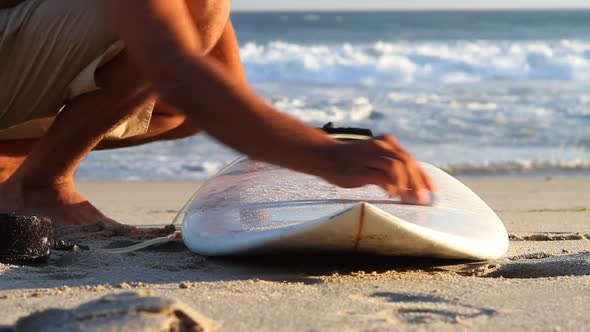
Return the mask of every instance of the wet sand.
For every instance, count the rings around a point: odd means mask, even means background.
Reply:
[[[70,308],[111,293],[140,290],[156,295],[179,299],[222,325],[226,331],[321,330],[335,331],[441,330],[469,330],[495,331],[500,329],[558,331],[590,331],[590,316],[586,313],[590,307],[590,177],[574,178],[466,178],[462,180],[483,198],[502,218],[511,234],[511,247],[505,258],[491,262],[476,263],[412,258],[354,256],[305,256],[211,259],[192,254],[180,243],[172,243],[138,252],[118,255],[102,253],[94,249],[130,244],[137,240],[93,228],[71,228],[61,233],[60,238],[74,239],[91,248],[87,251],[55,252],[48,263],[39,265],[0,264],[0,325],[12,325],[21,316],[46,308]],[[183,204],[199,186],[198,182],[99,182],[79,184],[81,191],[110,216],[122,222],[140,225],[161,225],[169,223]]]

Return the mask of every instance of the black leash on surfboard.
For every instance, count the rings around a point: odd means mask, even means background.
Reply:
[[[337,127],[331,122],[326,123],[321,129],[328,134],[333,136],[344,135],[350,135],[351,139],[355,136],[359,136],[367,138],[374,138],[372,131],[370,129],[353,127]]]

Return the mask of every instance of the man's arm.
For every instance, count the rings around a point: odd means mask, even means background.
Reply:
[[[125,42],[129,52],[166,102],[185,112],[188,118],[196,122],[211,135],[223,143],[252,157],[303,171],[310,171],[304,167],[296,167],[300,160],[310,160],[309,155],[316,154],[317,149],[328,144],[334,144],[334,140],[315,128],[277,111],[247,87],[234,78],[229,76],[216,62],[199,55],[203,55],[198,34],[186,9],[184,0],[107,0],[107,12],[115,30]]]
[[[203,44],[187,10],[185,0],[105,0],[108,17],[114,29],[125,42],[128,51],[165,101],[185,113],[188,117],[221,142],[253,158],[319,176],[335,184],[346,187],[355,187],[371,184],[378,184],[391,194],[400,194],[403,200],[428,201],[426,190],[433,190],[434,186],[415,161],[393,137],[387,136],[366,142],[344,143],[334,140],[321,131],[276,110],[259,97],[246,85],[229,75],[214,61],[205,58]]]
[[[215,46],[208,55],[208,57],[224,63],[226,70],[231,73],[233,78],[237,81],[247,85],[248,83],[246,75],[240,56],[238,44],[232,22],[228,21],[222,35]]]

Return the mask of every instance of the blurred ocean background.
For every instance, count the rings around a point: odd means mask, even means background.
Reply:
[[[283,111],[318,126],[330,121],[342,126],[368,127],[377,133],[389,133],[398,137],[419,159],[433,163],[455,174],[464,175],[571,175],[590,174],[590,10],[562,11],[547,11],[326,12],[310,13],[296,12],[234,13],[232,18],[240,43],[241,53],[248,77],[253,86],[274,105]],[[186,140],[153,144],[134,148],[92,153],[83,163],[77,174],[78,179],[206,179],[238,155],[204,134]]]

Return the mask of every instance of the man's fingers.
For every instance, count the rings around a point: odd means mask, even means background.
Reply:
[[[395,192],[382,184],[378,184],[382,187],[391,195],[399,194],[403,202],[414,202],[422,204],[427,204],[429,199],[426,186],[423,180],[422,172],[415,161],[405,163],[399,160],[384,157],[367,160],[368,167],[381,171],[386,177],[386,184],[395,187]]]
[[[413,159],[411,155],[401,144],[396,138],[390,135],[381,135],[376,138],[376,140],[385,144],[389,150],[393,151],[397,158],[401,160],[406,161],[410,159]]]
[[[398,154],[394,151],[390,145],[390,144],[382,140],[378,139],[374,139],[369,141],[368,142],[370,149],[369,151],[368,151],[373,159],[376,155],[389,158],[399,158]]]
[[[388,162],[384,160],[379,161],[373,161],[367,169],[366,174],[370,179],[368,183],[379,186],[387,192],[390,197],[397,196],[399,193],[399,184],[396,178],[390,174],[393,170],[393,166]]]
[[[384,170],[379,167],[375,166],[370,166],[366,168],[364,175],[368,178],[367,184],[371,184],[379,186],[386,191],[391,195],[396,195],[398,191],[397,186],[391,182],[387,174]]]
[[[399,185],[400,177],[398,174],[403,174],[403,167],[397,167],[396,164],[403,165],[401,161],[393,158],[383,157],[376,158],[367,160],[367,164],[372,168],[377,169],[381,171],[385,177],[386,183],[396,187],[396,194],[400,188],[405,188]]]
[[[399,190],[397,186],[387,183],[381,187],[388,193],[388,195],[391,197],[397,196],[399,194]]]
[[[378,157],[376,158],[372,158],[367,160],[366,162],[369,167],[382,171],[388,178],[389,182],[395,183],[396,179],[394,175],[394,162],[397,160],[392,158],[386,157]]]
[[[432,192],[438,191],[437,190],[437,186],[435,182],[431,179],[429,175],[425,173],[423,169],[421,169],[420,172],[424,183],[428,190],[429,190]]]
[[[393,174],[389,176],[395,177],[396,179],[398,189],[398,193],[400,197],[403,202],[408,201],[409,197],[408,179],[404,164],[398,160],[394,160],[393,165]]]
[[[409,182],[409,188],[411,189],[411,193],[416,203],[423,204],[428,204],[430,198],[423,180],[422,171],[419,167],[417,163],[414,161],[406,165],[408,174]]]
[[[382,150],[387,157],[401,160],[405,165],[408,182],[408,187],[411,191],[406,195],[404,188],[400,186],[400,190],[404,200],[408,195],[408,199],[412,199],[422,204],[427,204],[430,196],[427,191],[436,191],[436,185],[432,179],[425,173],[413,157],[400,143],[396,138],[390,135],[382,135],[375,139],[375,145]]]

